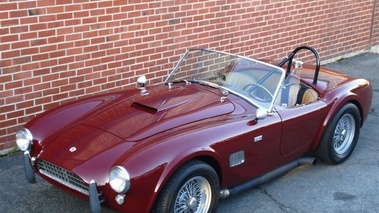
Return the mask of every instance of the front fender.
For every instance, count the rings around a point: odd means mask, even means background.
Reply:
[[[124,166],[128,171],[132,177],[131,184],[131,190],[126,195],[126,200],[132,204],[136,202],[140,203],[144,203],[144,205],[137,205],[139,209],[133,208],[133,212],[150,212],[152,209],[155,201],[160,192],[173,173],[181,166],[192,159],[198,158],[205,159],[210,159],[210,161],[219,163],[221,161],[221,157],[210,147],[210,144],[206,143],[200,137],[198,133],[198,137],[194,136],[184,136],[171,141],[166,141],[137,154],[125,161]],[[183,141],[192,141],[184,144]],[[181,146],[177,145],[179,139]],[[191,137],[191,140],[190,140],[186,137]]]
[[[217,162],[217,165],[213,165],[213,166],[217,166],[216,170],[219,170],[220,166],[221,158],[214,150],[209,147],[197,147],[195,148],[184,151],[186,152],[181,153],[174,158],[173,158],[171,162],[168,162],[167,166],[163,172],[160,179],[159,180],[155,189],[156,192],[160,192],[164,185],[175,171],[181,166],[183,165],[187,162],[193,159],[210,159],[208,160],[213,159],[213,162]]]

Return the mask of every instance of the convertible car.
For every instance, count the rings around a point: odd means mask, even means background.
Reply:
[[[91,212],[100,212],[103,204],[119,212],[162,212],[178,213],[185,212],[198,213],[215,212],[220,199],[236,194],[281,175],[302,164],[313,164],[316,159],[331,164],[343,163],[351,154],[357,142],[360,129],[368,115],[372,98],[372,89],[368,80],[353,78],[320,66],[320,56],[313,47],[303,46],[297,48],[277,65],[232,54],[206,49],[189,49],[181,58],[162,85],[146,86],[147,78],[141,75],[137,80],[139,86],[134,89],[88,97],[43,113],[27,123],[16,135],[16,143],[24,153],[23,158],[26,177],[29,183],[36,183],[35,173],[48,182],[81,198],[88,199]],[[311,52],[316,64],[307,65],[294,58],[299,51]]]

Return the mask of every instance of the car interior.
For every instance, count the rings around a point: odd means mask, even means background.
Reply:
[[[285,80],[283,85],[279,92],[278,96],[275,102],[275,105],[285,107],[289,107],[305,105],[315,101],[318,99],[318,95],[316,91],[307,85],[302,83],[301,84],[300,77],[296,75],[291,73],[292,74],[289,74]]]

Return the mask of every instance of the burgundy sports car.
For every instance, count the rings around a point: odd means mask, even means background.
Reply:
[[[186,52],[162,85],[147,86],[145,76],[138,77],[139,88],[90,97],[69,103],[41,114],[16,133],[16,142],[24,154],[24,168],[28,182],[36,183],[35,174],[56,186],[89,201],[91,212],[101,212],[101,204],[121,212],[165,212],[176,213],[187,212],[198,213],[215,212],[220,199],[233,195],[283,174],[304,163],[312,163],[317,159],[332,164],[342,163],[351,155],[357,142],[360,129],[368,115],[372,98],[372,89],[368,80],[352,78],[320,66],[320,58],[314,47],[302,46],[294,50],[283,61],[276,65],[232,54],[206,49],[191,49]],[[304,65],[293,57],[300,51],[310,51],[315,58],[315,65]]]

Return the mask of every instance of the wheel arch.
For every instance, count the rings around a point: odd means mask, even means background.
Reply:
[[[363,114],[363,109],[361,104],[356,94],[352,93],[350,93],[343,97],[337,98],[333,100],[331,104],[333,105],[330,109],[329,113],[327,115],[324,120],[319,132],[311,147],[311,151],[315,151],[319,145],[320,141],[324,134],[330,122],[342,107],[349,103],[354,105],[357,107],[360,114],[360,127],[362,127],[364,121]]]
[[[220,163],[214,158],[208,155],[201,155],[196,157],[192,159],[195,159],[200,160],[206,163],[212,167],[216,172],[218,175],[220,181],[220,185],[222,183],[223,175],[222,177],[223,174]]]
[[[198,150],[194,152],[194,150],[188,150],[184,153],[177,156],[166,166],[164,171],[163,171],[155,189],[156,193],[155,192],[150,208],[150,212],[153,208],[157,199],[165,185],[170,178],[175,172],[179,168],[189,162],[193,160],[198,160],[203,162],[209,165],[214,169],[218,176],[221,186],[223,174],[219,156],[213,150],[209,148],[197,148]]]
[[[176,155],[166,159],[162,171],[159,172],[159,178],[155,182],[155,186],[154,193],[147,197],[146,198],[146,210],[150,213],[154,208],[155,204],[165,185],[169,180],[172,176],[179,168],[192,160],[199,160],[209,165],[214,169],[218,176],[221,185],[222,178],[223,174],[222,170],[221,161],[220,163],[221,158],[212,148],[208,146],[209,147],[198,147],[190,149],[185,150],[181,152]]]
[[[159,181],[159,186],[157,183],[157,187],[156,190],[158,195],[160,191],[164,186],[167,181],[177,169],[192,160],[199,160],[204,162],[208,164],[215,170],[219,177],[221,183],[223,175],[222,168],[220,162],[221,158],[214,152],[214,150],[209,149],[207,150],[201,149],[196,152],[191,152],[191,150],[188,150],[189,153],[179,155],[174,159],[166,166],[165,170],[162,174]]]
[[[363,110],[361,105],[359,101],[352,99],[354,100],[351,100],[345,103],[344,105],[350,103],[354,104],[358,109],[358,110],[360,114],[360,127],[362,127],[364,122],[363,115]]]
[[[326,126],[322,134],[322,136],[315,151],[317,158],[329,164],[338,164],[344,162],[352,153],[357,143],[359,135],[360,128],[359,122],[361,122],[362,118],[361,112],[358,105],[351,101],[348,101],[341,105],[335,112]]]

